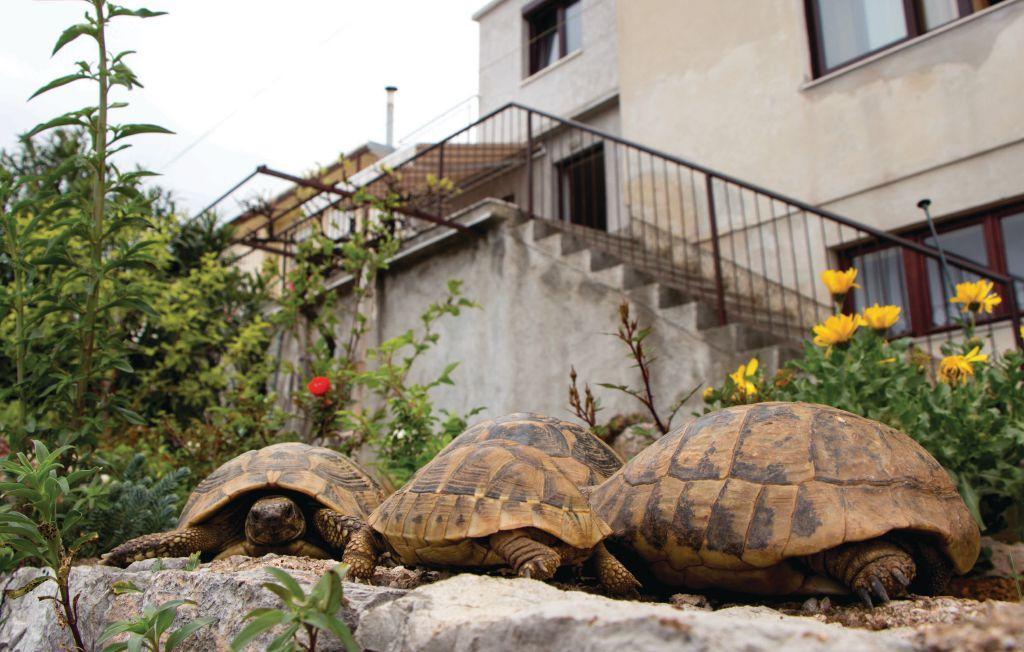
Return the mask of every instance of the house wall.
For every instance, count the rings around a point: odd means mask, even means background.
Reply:
[[[615,96],[618,91],[618,47],[616,23],[616,0],[582,0],[581,12],[582,30],[582,48],[532,76],[527,76],[528,66],[527,51],[528,29],[521,10],[531,0],[506,0],[487,4],[473,17],[480,25],[480,52],[479,87],[481,116],[513,100],[561,116],[574,117]]]
[[[933,199],[933,211],[940,217],[1024,194],[1024,122],[1020,119],[1024,96],[1020,62],[1024,60],[1024,1],[1011,0],[813,82],[803,2],[632,0],[617,3],[622,136],[669,152],[882,228],[891,229],[922,220],[915,202],[926,195]]]

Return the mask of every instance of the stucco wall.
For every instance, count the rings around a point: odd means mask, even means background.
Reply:
[[[618,88],[618,46],[616,24],[616,0],[582,0],[581,12],[582,30],[582,48],[534,75],[527,78],[526,44],[528,36],[526,24],[522,17],[522,9],[530,0],[507,0],[485,7],[476,16],[480,26],[480,52],[479,89],[481,114],[487,113],[512,100],[563,116],[574,116],[597,103],[615,95]]]
[[[712,2],[679,2],[675,0],[632,0],[618,3],[620,92],[623,135],[877,226],[893,228],[922,219],[914,203],[923,196],[931,196],[935,213],[945,215],[1024,194],[1024,125],[1020,107],[1024,105],[1024,1],[1013,0],[939,30],[829,78],[810,83],[810,62],[803,2],[731,0]]]

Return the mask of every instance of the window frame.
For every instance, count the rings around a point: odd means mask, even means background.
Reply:
[[[951,323],[939,326],[934,326],[927,269],[927,256],[903,249],[901,258],[906,286],[908,330],[899,336],[922,337],[941,334],[961,328],[959,324]],[[981,224],[990,270],[1006,275],[1008,268],[1008,255],[1001,222],[1005,218],[1024,213],[1024,201],[1019,200],[985,209],[973,211],[936,222],[936,230],[940,237],[945,233]],[[836,251],[841,268],[852,268],[856,257],[897,247],[871,239],[847,246]],[[1008,303],[1005,299],[990,315],[979,316],[978,325],[1002,321],[1010,318]],[[901,236],[921,244],[932,235],[926,224],[915,226],[900,232]],[[849,295],[843,307],[844,312],[853,313],[854,307]],[[994,291],[1005,297],[1010,288],[997,284]]]
[[[991,5],[988,0],[956,0],[958,16],[950,21],[930,30],[924,29],[923,13],[918,0],[901,0],[907,31],[906,36],[842,62],[830,67],[826,66],[823,32],[819,7],[819,0],[804,0],[805,12],[809,42],[812,74],[815,79],[819,78],[918,37],[928,32],[957,22]]]
[[[567,52],[566,10],[568,6],[578,3],[582,4],[582,0],[536,0],[524,6],[522,13],[523,19],[526,23],[526,73],[523,78],[528,78],[554,65],[559,61],[573,52]],[[539,15],[552,9],[555,13],[555,41],[558,55],[551,63],[534,69],[535,57],[534,41],[538,36],[535,32],[535,18]],[[572,51],[575,52],[582,48],[582,43],[579,49]]]

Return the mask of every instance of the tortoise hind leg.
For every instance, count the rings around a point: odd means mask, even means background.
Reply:
[[[514,530],[490,535],[489,540],[491,548],[501,557],[522,577],[546,580],[552,577],[562,562],[561,556],[552,548],[532,538],[521,530]]]
[[[124,567],[132,562],[155,557],[178,557],[187,556],[195,552],[211,553],[219,550],[232,536],[232,530],[224,524],[210,523],[183,529],[145,535],[130,540],[116,547],[101,557],[101,564]]]
[[[599,581],[606,590],[616,595],[637,595],[640,584],[631,572],[616,558],[609,552],[603,543],[598,543],[593,552],[593,560]]]
[[[346,515],[328,508],[320,508],[313,514],[313,526],[322,539],[332,548],[340,552],[344,551],[351,536],[363,527],[363,521],[357,517]]]
[[[807,563],[813,570],[826,574],[839,580],[860,597],[867,606],[872,606],[872,594],[883,603],[893,597],[904,594],[915,576],[916,568],[913,557],[902,546],[881,537],[860,542],[845,544],[806,558]]]

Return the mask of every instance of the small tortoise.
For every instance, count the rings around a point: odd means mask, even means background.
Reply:
[[[342,454],[325,448],[291,442],[277,444],[243,454],[222,465],[196,487],[188,499],[175,530],[138,537],[116,547],[103,557],[104,564],[120,566],[149,557],[175,557],[201,552],[205,558],[230,556],[236,554],[255,556],[271,553],[327,558],[340,556],[352,532],[361,527],[365,518],[385,497],[383,491],[364,469]]]
[[[880,423],[831,407],[800,403],[763,403],[713,412],[693,420],[656,441],[592,493],[594,510],[614,528],[613,541],[623,543],[642,558],[656,578],[669,585],[771,595],[855,592],[869,606],[873,596],[884,601],[907,590],[931,594],[944,588],[954,570],[962,574],[971,568],[979,555],[979,530],[944,469],[912,438]]]
[[[630,593],[639,586],[634,577],[606,549],[601,541],[610,531],[606,523],[595,517],[585,496],[569,476],[559,468],[558,460],[532,446],[505,438],[491,439],[482,436],[480,441],[462,442],[443,451],[371,514],[365,527],[354,533],[343,557],[355,578],[370,578],[380,551],[388,550],[405,565],[472,568],[507,566],[521,576],[548,580],[561,565],[574,566],[592,558],[599,581],[612,593]]]
[[[530,446],[551,457],[556,466],[579,488],[600,484],[621,467],[623,462],[614,450],[590,431],[576,424],[534,413],[514,413],[475,424],[450,442],[437,456],[442,456],[463,446],[488,441],[507,440]]]

